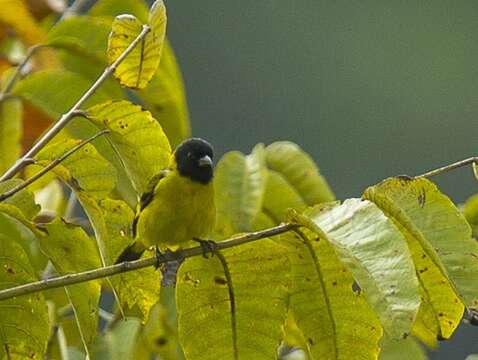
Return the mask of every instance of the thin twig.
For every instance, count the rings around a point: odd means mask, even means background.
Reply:
[[[107,128],[86,139],[82,141],[66,152],[61,156],[50,163],[30,178],[20,184],[0,195],[0,202],[4,201],[25,188],[40,178],[58,165],[62,162],[67,158],[87,144],[94,140],[98,137],[110,132]]]
[[[82,272],[60,276],[18,286],[0,291],[0,300],[2,300],[64,286],[106,277],[121,273],[137,270],[143,268],[158,265],[158,260],[155,256],[130,262],[125,262],[118,264]],[[286,223],[271,228],[249,233],[228,239],[217,243],[217,250],[225,249],[261,239],[277,235],[292,230],[298,226],[294,224]],[[160,264],[200,255],[203,255],[203,248],[199,246],[174,252],[168,252],[164,254],[163,258],[159,260]]]
[[[8,179],[13,176],[25,166],[25,159],[32,158],[69,122],[71,118],[78,114],[78,111],[83,103],[90,97],[91,97],[103,82],[114,72],[117,67],[135,47],[146,35],[150,30],[149,25],[143,25],[142,30],[124,51],[112,64],[105,68],[104,72],[100,75],[90,88],[86,91],[80,99],[71,107],[69,111],[62,115],[58,121],[37,141],[29,151],[4,173],[0,179],[1,182]]]
[[[427,178],[442,174],[456,169],[465,166],[472,164],[478,164],[478,157],[471,157],[466,159],[459,161],[453,163],[433,170],[429,171],[417,176],[414,177],[416,178]]]
[[[16,67],[15,72],[9,79],[4,88],[0,93],[0,102],[6,99],[7,95],[11,90],[13,86],[22,74],[25,67],[28,63],[31,58],[37,51],[46,46],[42,44],[38,44],[29,48],[24,58],[20,64]]]

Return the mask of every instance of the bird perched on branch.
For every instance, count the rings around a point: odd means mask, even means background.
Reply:
[[[199,240],[208,236],[214,227],[216,214],[214,201],[213,174],[213,150],[211,145],[205,140],[198,138],[191,138],[186,140],[177,147],[171,159],[169,167],[161,172],[150,181],[147,191],[141,196],[132,226],[133,236],[136,241],[123,251],[116,262],[131,261],[138,259],[147,248],[155,245],[158,250],[175,249],[192,240],[200,241],[203,245],[207,245],[206,241]]]

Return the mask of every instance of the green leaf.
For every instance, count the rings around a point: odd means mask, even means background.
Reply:
[[[290,184],[283,175],[273,170],[268,170],[268,174],[267,183],[264,195],[264,199],[262,205],[264,213],[268,215],[276,224],[285,219],[287,211],[290,208],[300,212],[302,212],[307,206],[300,194]]]
[[[380,354],[380,360],[426,360],[427,358],[425,351],[422,348],[415,340],[411,338],[406,338],[408,339],[396,340],[384,339],[382,346],[382,350]]]
[[[125,321],[120,321],[114,326],[112,330],[108,331],[95,342],[92,359],[99,360],[122,359],[133,359],[134,353],[133,353],[135,342],[141,327],[141,321],[136,318],[129,318]]]
[[[321,238],[328,241],[334,248],[340,260],[348,269],[363,290],[367,300],[379,317],[386,333],[393,338],[401,338],[409,333],[420,303],[417,279],[415,275],[415,269],[404,238],[392,221],[385,216],[379,208],[369,201],[357,199],[347,199],[342,205],[330,206],[319,206],[312,208],[301,215],[295,214],[296,221],[307,227]]]
[[[91,144],[87,144],[68,157],[52,170],[52,171],[70,186],[75,192],[86,192],[89,196],[100,197],[105,197],[114,189],[116,181],[116,172],[114,167],[98,153],[95,147]],[[81,142],[80,140],[70,139],[66,138],[58,142],[49,145],[42,150],[36,157],[38,165],[45,166],[62,156],[65,153]]]
[[[363,293],[359,291],[353,292],[354,280],[351,273],[342,265],[333,248],[327,241],[318,237],[306,228],[296,233],[289,232],[281,235],[278,241],[289,248],[288,255],[292,265],[292,284],[290,292],[290,309],[297,325],[304,335],[304,340],[311,360],[316,359],[324,360],[353,359],[359,354],[364,359],[376,359],[379,352],[379,341],[382,335],[382,328],[378,319],[364,299]]]
[[[131,103],[127,101],[119,101],[115,102],[109,102],[95,106],[86,111],[90,120],[101,129],[109,129],[111,132],[107,136],[121,158],[125,168],[137,192],[142,193],[146,191],[149,180],[163,169],[168,166],[171,155],[171,149],[167,138],[158,122],[152,116],[150,112],[142,110],[140,106]]]
[[[258,144],[254,149],[250,155],[245,156],[241,153],[236,151],[227,153],[223,157],[218,163],[215,172],[214,184],[216,197],[215,201],[217,209],[216,232],[225,238],[235,233],[240,232],[250,231],[252,226],[253,221],[260,211],[266,182],[266,171],[264,161],[264,148],[262,144]]]
[[[94,16],[114,17],[120,14],[131,14],[135,16],[143,22],[147,22],[149,11],[145,3],[146,2],[134,0],[98,0],[92,7],[89,13]]]
[[[23,223],[27,220],[30,220],[36,216],[40,210],[40,206],[36,204],[33,193],[27,189],[23,189],[4,201],[0,203],[0,211],[6,213],[6,214],[15,218]],[[24,182],[19,179],[11,179],[0,183],[0,195]]]
[[[57,118],[73,106],[92,84],[90,80],[79,74],[59,69],[35,72],[26,77],[18,82],[14,88],[12,93],[21,97],[29,102],[53,118]],[[116,97],[117,94],[110,94],[101,88],[96,91],[94,95],[86,101],[84,106],[90,106],[93,104],[106,101]]]
[[[83,16],[72,16],[57,23],[48,33],[45,43],[50,46],[62,49],[66,49],[75,53],[91,57],[96,61],[106,63],[105,51],[107,47],[107,37],[110,30],[110,22],[102,18]]]
[[[22,134],[22,105],[19,99],[12,98],[0,101],[0,173],[4,173],[19,157],[21,149],[21,144],[20,142]]]
[[[130,88],[141,89],[145,87],[154,75],[159,65],[166,29],[166,9],[162,0],[157,0],[152,6],[150,12],[148,22],[151,30],[143,39],[116,68],[113,75],[119,80],[121,84]],[[107,57],[111,65],[126,49],[142,30],[143,24],[133,15],[118,15],[113,22],[111,32],[108,41]]]
[[[47,341],[49,336],[49,321],[47,307],[42,294],[37,293],[0,301],[0,358],[5,359],[9,357],[16,358],[26,358],[41,359],[46,350]],[[20,285],[38,280],[25,252],[15,239],[0,231],[0,290]]]
[[[278,346],[282,337],[282,329],[287,313],[287,290],[290,283],[289,270],[290,264],[283,248],[269,240],[261,240],[260,243],[243,245],[220,251],[224,255],[225,265],[221,262],[219,256],[208,259],[197,257],[187,259],[180,267],[176,292],[180,343],[188,360],[208,359],[212,357],[220,359],[276,359]],[[197,336],[200,332],[201,341],[197,341]]]
[[[433,183],[426,179],[392,178],[366,190],[363,196],[372,200],[390,217],[402,225],[421,246],[421,253],[427,257],[440,271],[442,277],[450,279],[454,287],[467,307],[478,308],[478,245],[471,235],[471,229],[465,219],[449,198],[441,192]],[[418,273],[426,274],[430,269],[417,267]],[[437,278],[430,275],[430,281],[437,281]],[[453,299],[448,300],[458,303],[458,299]]]
[[[96,237],[100,243],[104,245],[105,260],[106,264],[113,264],[123,249],[134,241],[131,236],[131,226],[134,216],[133,211],[123,201],[108,199],[96,200],[90,197],[86,198],[83,195],[80,199],[86,211],[95,232]],[[130,308],[137,304],[143,315],[144,319],[147,319],[151,307],[159,300],[160,286],[160,273],[152,267],[149,267],[135,271],[121,274],[111,277],[111,282],[115,289],[122,304]],[[145,256],[152,256],[151,252],[146,252]]]
[[[306,153],[296,144],[289,142],[282,141],[274,143],[266,147],[266,160],[268,168],[281,174],[297,192],[302,198],[307,205],[314,205],[320,203],[334,201],[335,197],[324,177],[321,175],[317,166],[307,153]]]
[[[190,137],[191,129],[184,85],[180,70],[175,57],[173,49],[166,39],[164,46],[159,67],[156,73],[146,88],[138,92],[138,95],[145,104],[145,107],[152,112],[153,116],[158,120],[166,133],[172,146],[175,147],[186,138]]]
[[[477,238],[478,236],[478,194],[475,194],[466,200],[463,210],[463,214],[468,222],[472,228],[472,233],[473,237]]]
[[[74,273],[87,270],[95,269],[101,267],[101,262],[94,240],[87,236],[85,232],[78,226],[67,223],[60,219],[57,219],[51,223],[44,225],[47,235],[39,238],[41,247],[44,252],[52,262],[58,272],[62,274]],[[65,290],[71,303],[85,345],[89,347],[95,337],[97,332],[99,303],[101,288],[101,284],[99,280],[96,280],[68,286]]]

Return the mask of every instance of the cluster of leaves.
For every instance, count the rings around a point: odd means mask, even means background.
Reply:
[[[478,218],[478,201],[472,197],[465,207],[464,216],[432,182],[423,178],[391,178],[367,189],[360,198],[338,202],[313,160],[293,142],[278,142],[267,146],[258,144],[248,156],[236,151],[224,154],[215,171],[217,221],[213,239],[226,239],[245,232],[267,229],[285,221],[298,225],[295,230],[274,237],[227,249],[211,258],[192,257],[180,265],[175,288],[160,286],[160,273],[151,268],[0,301],[0,358],[54,358],[149,359],[154,352],[164,359],[272,359],[292,348],[299,348],[308,359],[395,359],[407,352],[415,359],[425,358],[420,343],[433,347],[453,334],[461,320],[465,309],[478,308],[478,245],[472,237]],[[165,38],[166,16],[163,1],[157,1],[149,10],[139,1],[99,0],[86,15],[71,17],[55,24],[48,32],[30,42],[22,38],[26,45],[39,43],[47,47],[49,62],[38,56],[33,71],[22,79],[0,100],[0,171],[8,169],[19,156],[22,124],[29,124],[32,111],[54,119],[66,112],[89,87],[106,66],[117,59],[141,31],[144,23],[152,29],[113,72],[118,81],[108,79],[87,102],[85,109],[39,153],[24,173],[30,177],[97,132],[106,129],[108,133],[81,147],[39,181],[0,203],[0,290],[58,274],[75,273],[112,264],[122,250],[132,242],[130,227],[137,196],[146,189],[149,179],[169,164],[172,148],[189,135],[190,129],[183,85],[171,46]],[[11,19],[3,13],[0,20],[22,36],[22,31],[41,31],[33,19]],[[72,199],[78,200],[87,218],[86,224],[72,212]],[[14,179],[0,183],[0,194],[19,185],[24,180]],[[22,1],[11,1],[7,4],[24,13],[29,13]],[[3,87],[15,70],[7,66],[3,74]],[[110,311],[111,293],[118,305]],[[121,321],[120,311],[124,311],[129,321]]]

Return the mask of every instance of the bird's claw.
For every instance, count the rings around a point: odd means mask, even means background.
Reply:
[[[156,261],[155,268],[156,270],[162,267],[165,263],[165,256],[160,250],[158,246],[155,246],[155,253]]]
[[[217,244],[215,241],[211,240],[207,240],[196,238],[192,239],[199,243],[203,251],[203,257],[207,259],[209,258],[208,254],[212,254],[211,255],[212,258],[217,251]]]

